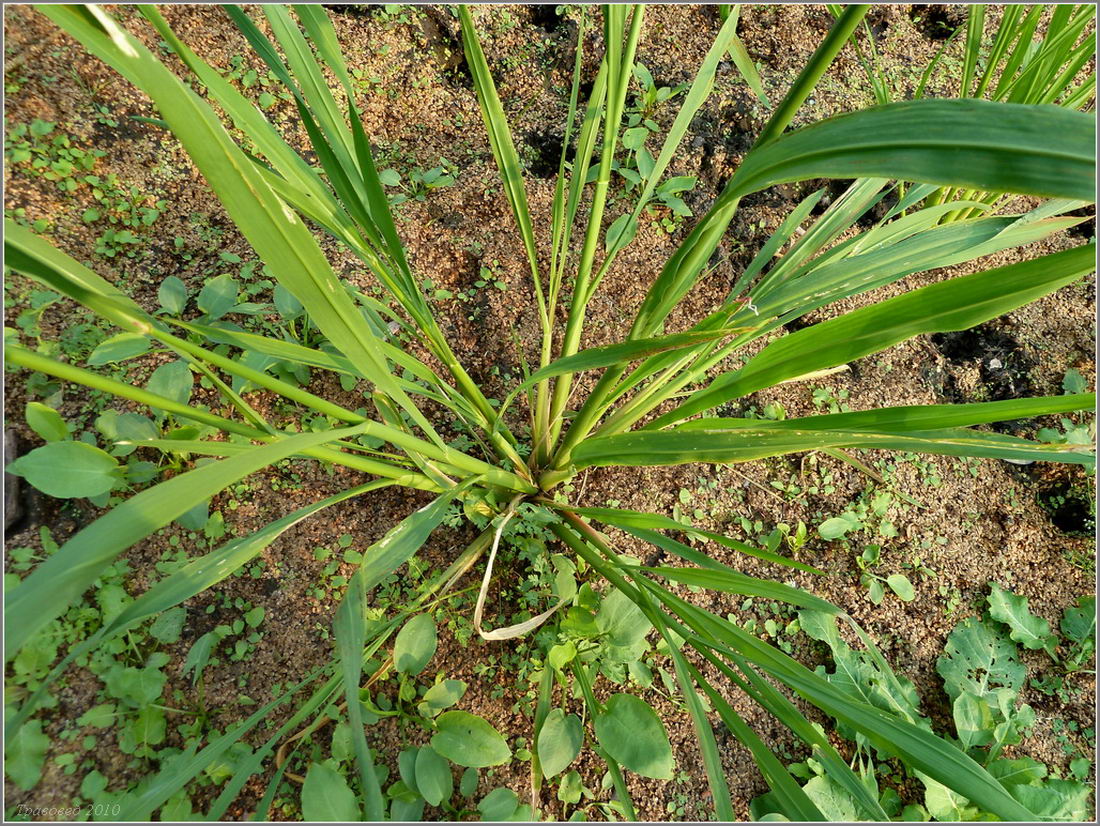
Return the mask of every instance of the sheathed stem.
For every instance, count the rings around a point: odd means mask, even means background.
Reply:
[[[596,181],[584,244],[576,278],[573,285],[573,294],[560,357],[577,353],[582,335],[589,281],[602,228],[602,220],[606,202],[618,133],[635,52],[640,33],[643,11],[641,6],[635,6],[628,38],[620,58],[620,44],[610,37],[607,43],[608,93],[599,176]],[[549,420],[549,435],[543,449],[550,450],[556,442],[562,426],[562,417],[571,389],[571,376],[566,375],[556,381],[552,398]],[[618,14],[613,7],[607,7],[604,15]]]

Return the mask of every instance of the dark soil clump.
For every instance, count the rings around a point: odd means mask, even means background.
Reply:
[[[1095,529],[1095,506],[1086,489],[1074,485],[1066,480],[1044,490],[1038,496],[1039,503],[1048,514],[1053,524],[1062,532],[1071,536],[1093,536]]]
[[[1067,232],[1071,236],[1085,239],[1089,239],[1095,237],[1096,231],[1095,207],[1090,206],[1076,209],[1066,212],[1067,216],[1087,217],[1087,220],[1070,228]]]
[[[382,5],[368,4],[341,4],[322,4],[322,7],[331,14],[365,17],[375,16],[380,15],[383,11]]]
[[[534,4],[530,7],[532,23],[540,28],[549,34],[553,34],[559,30],[562,26],[564,21],[562,16],[557,13],[557,5],[552,3],[538,4]]]
[[[904,18],[904,7],[885,5],[872,6],[865,19],[872,36],[876,42],[882,40],[890,27]]]
[[[451,83],[458,88],[473,89],[473,78],[465,56],[456,22],[452,19],[448,19],[448,15],[433,7],[424,7],[424,14],[420,19],[421,30],[435,54],[443,75]]]
[[[932,40],[940,41],[948,39],[959,26],[965,25],[967,17],[966,5],[950,4],[933,4],[931,5],[913,5],[910,9],[910,18],[916,24],[919,31],[926,37]]]
[[[550,129],[534,130],[528,134],[525,142],[532,152],[532,157],[527,166],[528,171],[533,175],[542,178],[552,178],[557,175],[561,157],[564,137],[563,133]]]
[[[789,333],[793,333],[809,327],[813,326],[814,322],[807,320],[804,315],[786,322],[783,326],[783,329]]]
[[[982,401],[997,401],[1032,396],[1032,384],[1028,374],[1034,365],[1022,351],[1018,341],[994,326],[986,324],[964,331],[935,334],[931,336],[932,341],[949,361],[955,364],[977,364],[979,368],[983,393]],[[1011,423],[1002,423],[1003,428]],[[974,402],[980,399],[967,399]]]

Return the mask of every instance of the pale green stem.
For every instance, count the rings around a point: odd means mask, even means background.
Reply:
[[[609,52],[606,58],[610,72],[614,70],[615,74],[610,78],[599,176],[594,187],[593,202],[576,279],[560,357],[572,355],[578,351],[583,327],[588,284],[602,227],[602,221],[610,180],[612,163],[618,138],[618,132],[642,22],[643,8],[636,5],[621,63],[618,60],[619,49],[616,43],[607,43]],[[550,411],[550,435],[542,447],[548,452],[556,442],[562,426],[562,416],[570,393],[572,377],[567,375],[556,380]]]
[[[828,34],[816,50],[754,143],[750,151],[775,139],[785,130],[870,8],[868,4],[846,6]],[[593,393],[582,408],[552,463],[554,477],[560,476],[568,464],[570,451],[588,434],[600,415],[604,397]],[[738,201],[734,201],[720,212],[709,218],[709,225],[682,266],[701,266],[702,262],[694,259],[709,256],[714,247],[714,234],[723,235],[738,206]],[[634,338],[652,334],[652,330],[639,329],[637,323],[630,336]],[[625,367],[608,368],[607,373],[616,374],[615,381],[626,371]],[[602,379],[598,386],[604,391],[609,390],[613,382],[604,383]],[[556,418],[555,427],[560,428],[561,420]],[[559,382],[557,390],[563,385]]]
[[[56,361],[24,348],[8,346],[5,351],[5,361],[99,390],[258,441],[270,442],[283,438],[285,434],[272,435],[253,427],[175,401],[129,384],[71,365]],[[414,451],[446,463],[470,475],[482,475],[488,483],[508,489],[530,493],[535,492],[534,486],[514,475],[449,448],[441,448],[380,424],[371,422],[373,434],[406,450]],[[420,474],[364,457],[354,456],[326,448],[312,448],[302,454],[394,480],[404,486],[439,491],[439,486]],[[369,421],[361,416],[356,423]]]

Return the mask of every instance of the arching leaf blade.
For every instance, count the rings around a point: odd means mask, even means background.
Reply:
[[[1022,306],[1084,276],[1093,270],[1094,248],[1089,244],[1043,257],[933,284],[790,334],[768,345],[742,369],[720,377],[670,412],[656,418],[647,428],[659,428],[732,399],[787,380],[844,364],[920,334],[964,330]]]
[[[364,432],[365,426],[354,427],[293,436],[183,473],[133,496],[76,534],[36,568],[17,586],[8,593],[5,608],[5,642],[7,657],[13,657],[34,634],[71,605],[119,553],[231,484],[273,463],[306,449]]]

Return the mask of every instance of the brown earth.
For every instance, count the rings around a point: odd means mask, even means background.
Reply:
[[[791,572],[711,546],[708,551],[745,572],[805,585],[843,608],[874,635],[897,670],[917,683],[927,713],[942,730],[950,730],[950,711],[934,667],[948,633],[962,617],[976,612],[994,580],[1029,598],[1032,609],[1053,623],[1077,597],[1093,591],[1092,542],[1060,532],[1035,497],[1055,484],[1092,485],[1078,469],[926,457],[917,462],[870,451],[862,456],[921,506],[895,500],[887,514],[899,536],[882,540],[885,576],[918,559],[933,575],[914,578],[916,600],[873,605],[858,582],[857,547],[816,539],[812,527],[841,512],[873,483],[848,465],[824,455],[718,467],[593,470],[576,483],[573,502],[659,512],[703,508],[702,523],[744,538],[738,518],[811,526],[811,539],[799,558],[830,573],[822,578]],[[517,340],[529,362],[537,359],[537,320],[524,256],[481,124],[476,98],[456,52],[457,21],[445,7],[385,16],[374,7],[347,6],[331,16],[352,69],[381,81],[360,93],[358,102],[383,167],[430,169],[445,160],[457,168],[456,183],[398,207],[398,228],[417,274],[454,293],[470,290],[483,265],[508,287],[474,290],[472,299],[438,303],[443,328],[471,373],[491,397],[503,398],[518,375]],[[156,117],[148,100],[26,6],[5,8],[7,122],[57,121],[81,144],[107,150],[96,169],[169,204],[132,258],[94,256],[94,268],[153,310],[160,280],[175,273],[194,290],[222,268],[218,253],[251,254],[174,140],[131,116]],[[242,691],[260,703],[331,658],[330,619],[340,594],[319,598],[312,591],[324,567],[313,549],[334,548],[343,533],[361,550],[428,498],[392,487],[343,504],[291,530],[263,554],[263,575],[233,578],[188,603],[188,624],[167,668],[173,704],[201,702],[181,668],[191,642],[221,620],[224,601],[240,597],[265,608],[264,639],[250,659],[207,669],[204,700],[219,731],[251,713],[235,703]],[[811,385],[849,393],[850,408],[982,399],[992,357],[1007,347],[1022,370],[1008,378],[1034,394],[1060,392],[1064,371],[1074,366],[1094,384],[1091,278],[989,324],[953,362],[930,338],[922,336]],[[578,12],[572,7],[561,23],[541,10],[511,6],[476,9],[482,41],[523,160],[533,221],[545,256],[555,168],[565,114]],[[768,116],[729,64],[722,64],[711,95],[668,173],[700,178],[687,203],[700,216],[724,184]],[[529,737],[532,688],[524,663],[530,642],[461,643],[445,632],[430,670],[470,684],[460,707],[484,716],[510,738]],[[773,101],[779,99],[831,23],[823,6],[744,6],[739,31]],[[781,187],[746,200],[720,249],[721,261],[670,319],[669,331],[681,330],[722,300],[729,283],[797,201],[814,189],[808,184]],[[643,225],[589,308],[585,347],[620,341],[656,269],[687,233],[683,225],[670,234],[655,223]],[[360,480],[356,474],[297,461],[250,479],[248,489],[214,500],[238,535]],[[645,695],[667,721],[677,759],[678,781],[669,784],[629,777],[640,818],[706,819],[709,795],[689,716],[655,690]],[[661,86],[689,81],[720,25],[713,6],[649,7],[638,56]],[[64,196],[46,181],[15,173],[5,164],[6,208],[24,207],[28,220],[46,218],[56,244],[85,261],[100,229],[84,225],[79,214],[92,202],[85,188]],[[913,19],[908,6],[883,6],[871,18],[897,92],[905,97],[941,44]],[[217,6],[166,7],[165,15],[179,36],[215,67],[228,68],[236,55],[264,74],[240,35]],[[1082,676],[1070,704],[1027,690],[1040,721],[1031,737],[1014,750],[1064,770],[1067,761],[1050,726],[1057,718],[1093,727],[1094,679]],[[840,56],[796,120],[797,125],[873,103],[866,77],[849,48]],[[811,323],[922,284],[1082,243],[1071,234],[962,267],[927,273],[809,315]],[[10,547],[38,547],[37,526],[46,524],[60,541],[97,515],[88,505],[38,500],[37,510],[7,540]],[[71,748],[56,736],[96,701],[96,680],[73,668],[57,691],[59,706],[42,715],[56,753]],[[766,789],[747,751],[731,738],[719,741],[738,816],[747,819],[749,800]],[[77,796],[83,771],[67,776],[50,760],[42,782],[29,793],[7,784],[7,805],[61,806]],[[174,525],[128,551],[131,594],[141,593],[174,535],[196,554],[202,547]],[[117,792],[151,768],[117,751],[109,730],[89,758]],[[788,733],[732,689],[728,698],[773,749],[801,754]],[[815,412],[810,384],[791,384],[754,395],[748,404],[782,403],[790,417]],[[420,556],[432,566],[443,566],[473,537],[469,532],[439,530]],[[27,449],[39,442],[23,423],[24,381],[9,373],[6,414]],[[483,775],[479,795],[502,783],[528,799],[527,766],[515,762]],[[368,731],[394,772],[399,745],[425,736],[383,724]],[[273,771],[270,760],[226,814],[234,820],[250,816]],[[362,288],[371,283],[354,258],[326,239],[323,247],[341,274]],[[94,399],[66,387],[61,413],[91,429]],[[43,340],[56,339],[74,322],[72,307],[59,302],[42,315]],[[312,391],[355,409],[362,397],[319,374]],[[291,140],[306,144],[292,104],[279,100],[272,118]],[[5,289],[7,325],[25,306],[26,281],[12,277]],[[578,765],[587,787],[599,791],[603,767],[586,752]],[[278,424],[294,415],[258,392],[248,399]],[[695,594],[701,605],[722,614],[740,612],[738,599]],[[453,629],[469,631],[469,598],[443,613]],[[158,39],[135,13],[112,10],[153,47]],[[127,381],[142,383],[158,362],[151,358],[128,363]],[[831,474],[834,492],[788,494],[786,485],[806,487]],[[807,663],[827,662],[803,637],[792,653]],[[218,787],[191,787],[195,810],[207,809]],[[619,549],[645,559],[653,550],[612,533]],[[587,80],[597,68],[596,37],[590,34],[583,68]],[[97,122],[92,103],[108,104],[117,128]],[[934,75],[930,92],[949,95],[951,74]],[[542,792],[546,817],[563,815],[551,791]],[[293,711],[282,705],[262,731],[273,732]],[[181,261],[169,240],[181,236],[193,260]],[[495,608],[508,620],[509,593],[501,588]],[[654,116],[666,128],[676,113],[672,103]],[[196,401],[218,405],[214,392],[196,389]],[[1043,668],[1041,654],[1027,654],[1028,665]],[[505,564],[499,583],[518,579]],[[170,724],[168,746],[183,745]]]

